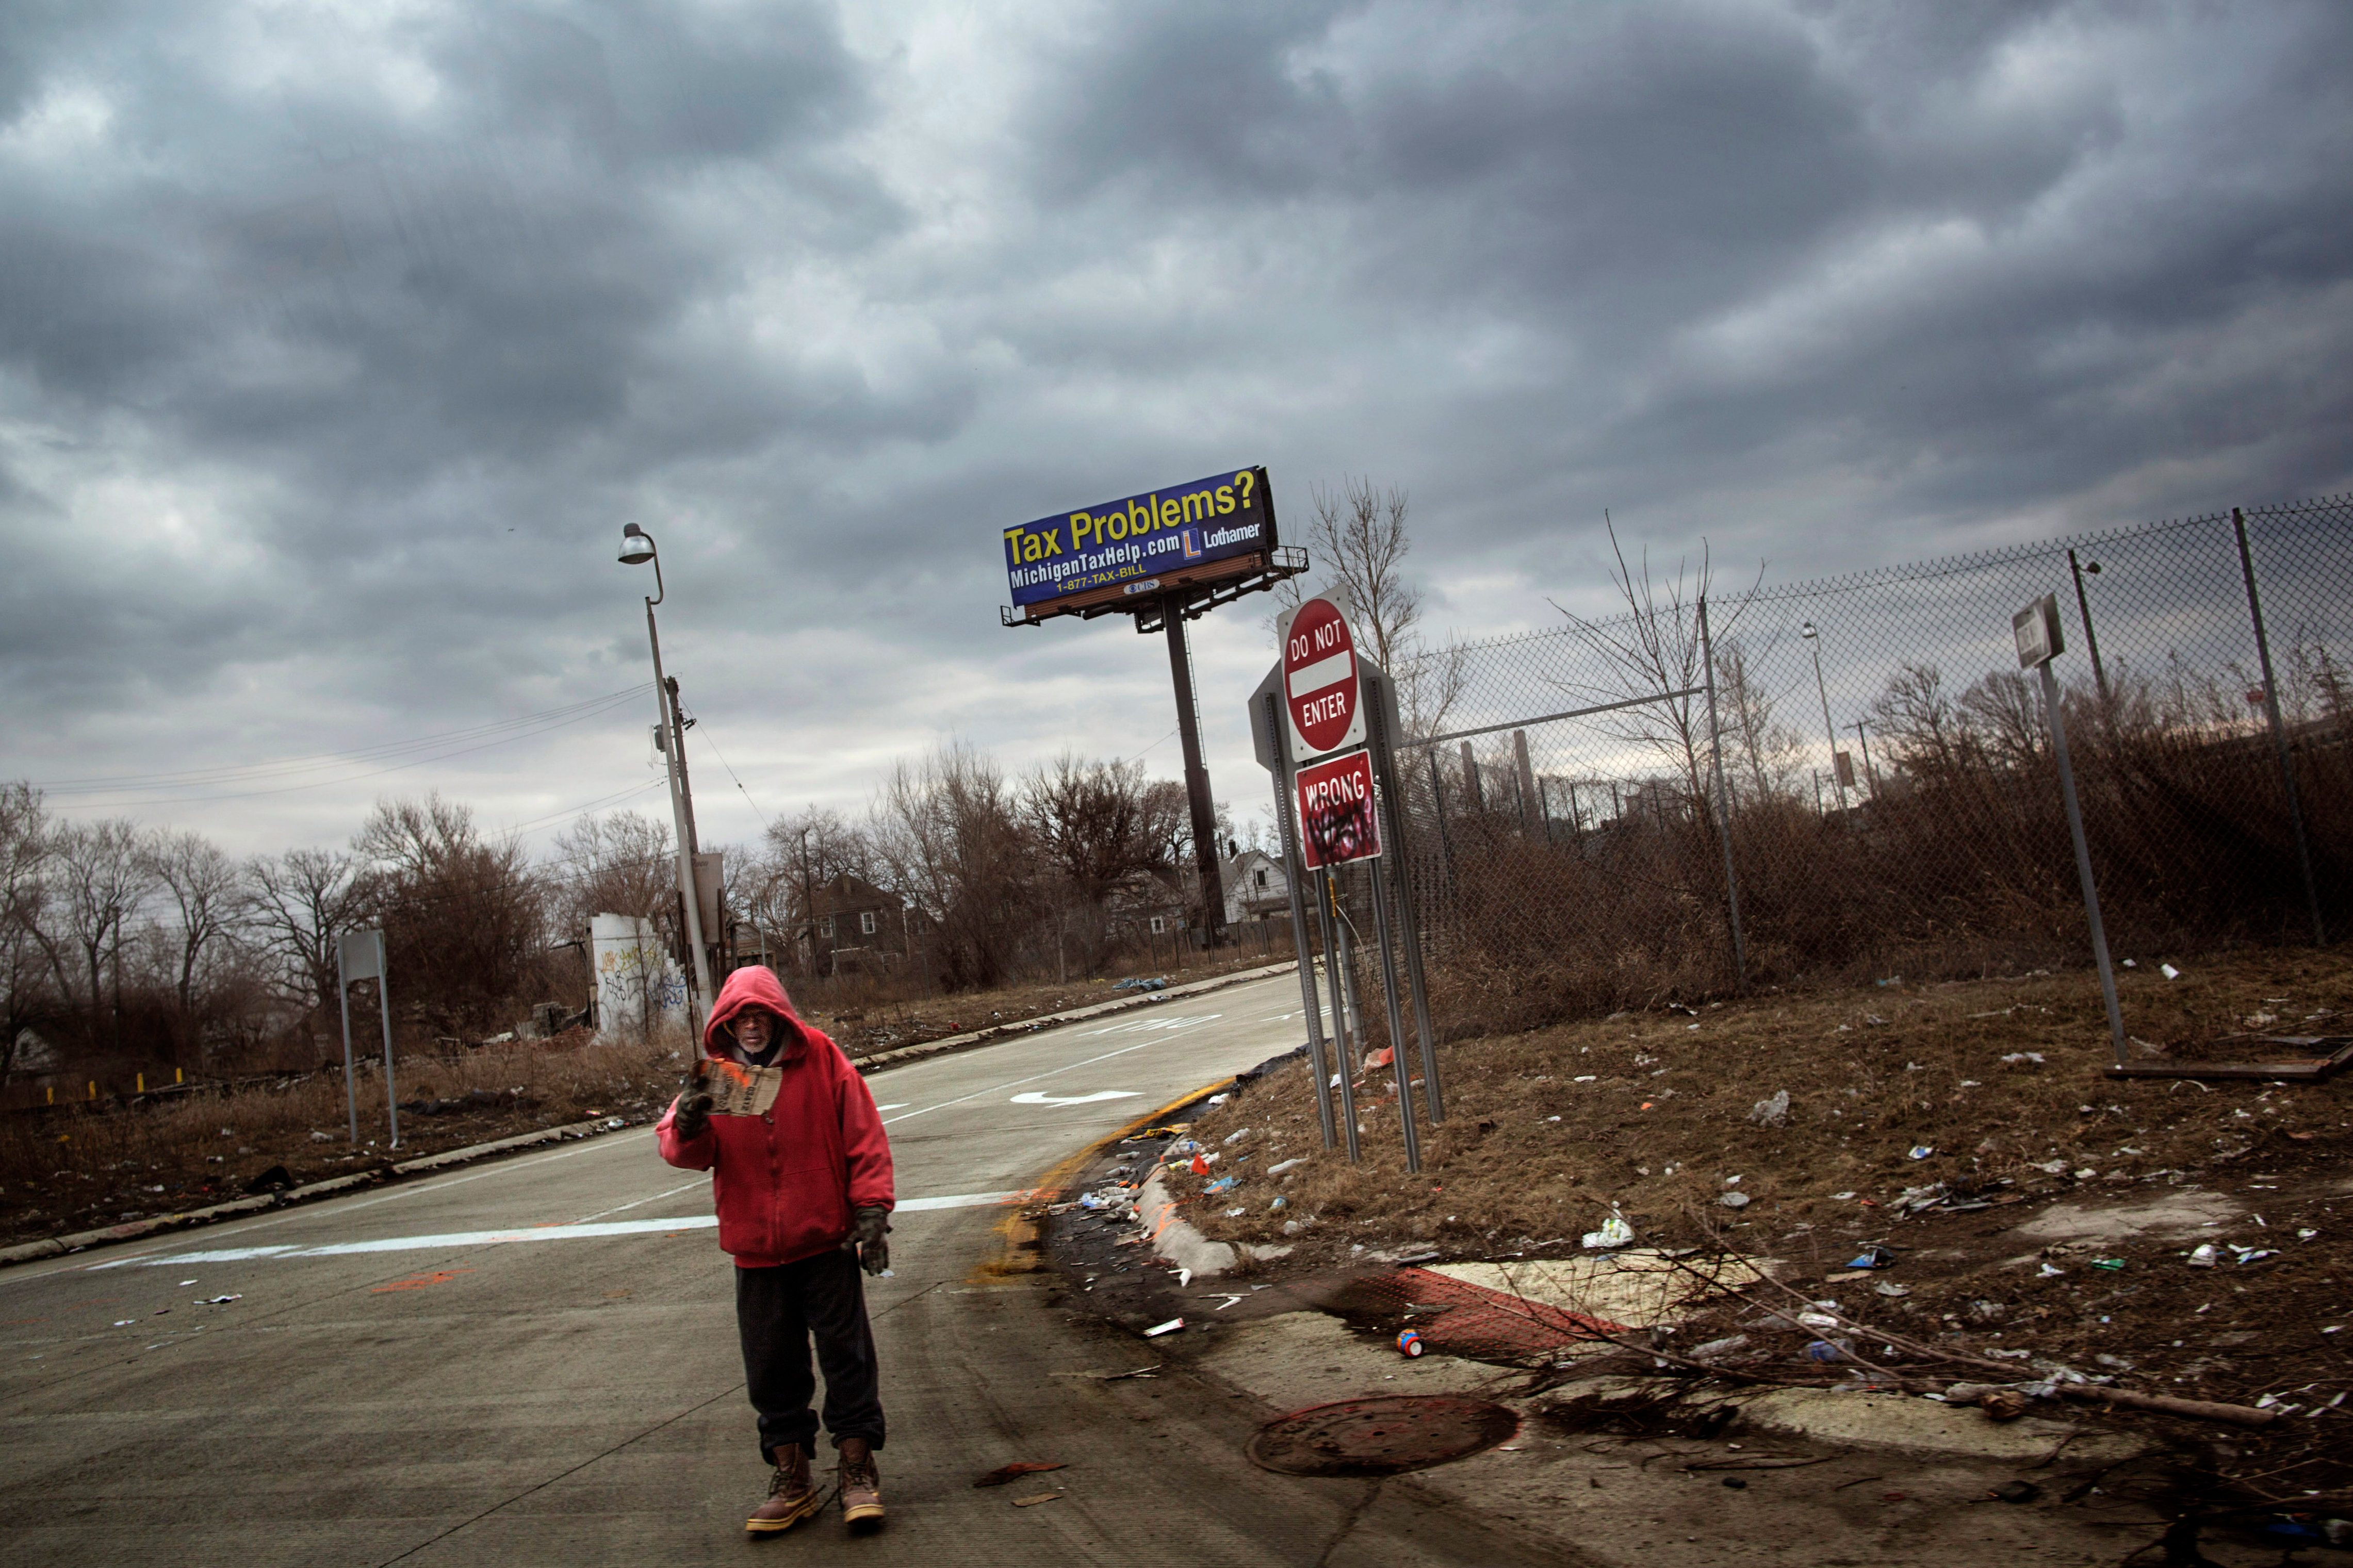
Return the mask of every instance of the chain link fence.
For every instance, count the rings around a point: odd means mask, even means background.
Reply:
[[[1627,615],[1430,653],[1405,674],[1422,737],[1400,754],[1415,892],[1452,1031],[1526,1026],[1563,1014],[1813,979],[1954,976],[2082,962],[2089,941],[2039,687],[2017,666],[2010,617],[2042,594],[2057,595],[2068,645],[2054,665],[2107,927],[2118,960],[2229,943],[2306,942],[2353,923],[2346,872],[2353,867],[2353,496],[2142,525],[1789,585],[1706,595],[1704,583],[1629,581]]]

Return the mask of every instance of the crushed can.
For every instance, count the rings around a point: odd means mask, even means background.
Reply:
[[[1418,1358],[1426,1353],[1422,1337],[1417,1330],[1406,1329],[1398,1335],[1396,1344],[1400,1353],[1409,1358]]]

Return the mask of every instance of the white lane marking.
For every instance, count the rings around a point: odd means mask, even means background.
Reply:
[[[912,1102],[896,1102],[892,1103],[877,1105],[878,1111],[903,1109]]]
[[[1059,1068],[998,1085],[909,1112],[884,1121],[886,1126],[1029,1083],[1056,1076],[1162,1043],[1161,1039],[1152,1039]],[[1203,1023],[1215,1020],[1220,1015],[1209,1015],[1187,1022]]]
[[[652,1135],[650,1127],[640,1133],[628,1133],[588,1141],[576,1148],[501,1163],[470,1173],[434,1180],[369,1198],[334,1200],[333,1213],[343,1215],[386,1203],[440,1193],[454,1186],[498,1175],[512,1174],[546,1163],[634,1144]],[[0,1273],[0,1284],[31,1281],[64,1273],[88,1271],[148,1261],[152,1252],[173,1246],[170,1241],[155,1243],[137,1253],[100,1263],[68,1262],[38,1272],[15,1270]],[[228,1221],[237,1236],[317,1215],[321,1212],[306,1205],[269,1218]]]
[[[1199,1016],[1157,1016],[1122,1022],[1101,1028],[1082,1032],[1082,1038],[1113,1034],[1179,1030],[1220,1018],[1221,1013]]]
[[[716,1229],[719,1221],[713,1214],[676,1217],[400,1237],[313,1246],[276,1244],[121,1259],[91,1266],[99,1269],[134,1266],[154,1267],[351,1256],[398,1251],[441,1250],[510,1244]],[[1030,1188],[1007,1191],[915,1198],[896,1205],[895,1212],[902,1214],[1007,1204],[1029,1197]]]
[[[602,1219],[610,1215],[619,1213],[669,1197],[691,1189],[707,1185],[708,1176],[703,1174],[695,1180],[636,1201],[619,1205],[585,1216],[572,1224],[585,1224]]]
[[[1011,1097],[1010,1103],[1021,1105],[1077,1105],[1125,1098],[1141,1098],[1140,1091],[1103,1090],[1082,1095],[1066,1096],[1054,1096],[1039,1091],[1029,1091]]]

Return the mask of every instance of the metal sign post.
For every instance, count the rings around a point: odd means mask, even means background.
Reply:
[[[1405,843],[1394,742],[1398,729],[1393,682],[1357,654],[1345,602],[1328,595],[1309,600],[1281,621],[1282,655],[1252,697],[1252,725],[1261,762],[1277,775],[1280,814],[1295,818],[1300,863],[1323,876],[1323,923],[1345,1110],[1355,1159],[1355,1120],[1347,1016],[1353,973],[1336,900],[1335,867],[1351,860],[1370,859],[1375,926],[1408,1171],[1420,1171],[1412,1057],[1406,1043],[1404,1007],[1411,999],[1430,1126],[1442,1125],[1443,1103],[1409,870],[1401,855],[1386,866],[1383,847]],[[1406,946],[1406,985],[1400,987],[1395,943]]]
[[[1394,871],[1400,931],[1405,951],[1408,984],[1414,1012],[1429,1118],[1433,1129],[1444,1121],[1443,1096],[1430,1012],[1419,932],[1405,847],[1401,784],[1396,763],[1394,742],[1399,728],[1395,683],[1383,671],[1367,665],[1363,677],[1370,693],[1371,751],[1380,780],[1379,798],[1388,819],[1389,841],[1398,847]]]
[[[1352,1036],[1347,1001],[1353,961],[1335,910],[1336,886],[1330,872],[1315,872],[1319,918],[1326,961],[1326,975],[1335,1044],[1335,1079],[1340,1097],[1345,1144],[1352,1165],[1360,1160],[1358,1117],[1355,1105],[1353,1078],[1361,1051],[1361,1025]]]
[[[2038,670],[2044,707],[2053,741],[2056,763],[2117,1067],[2126,1066],[2126,1041],[2065,731],[2060,690],[2050,668],[2052,659],[2064,648],[2055,595],[2045,595],[2013,616],[2013,632],[2021,668]]]
[[[353,1087],[348,999],[348,984],[369,977],[378,980],[384,1035],[384,1059],[391,1148],[399,1145],[391,1011],[389,1005],[386,952],[384,931],[377,930],[344,932],[337,938],[344,1035],[346,1084],[351,1141],[357,1143],[355,1093]]]
[[[1307,874],[1302,859],[1294,818],[1290,807],[1291,784],[1285,749],[1274,744],[1263,752],[1274,774],[1277,830],[1283,856],[1285,879],[1307,1028],[1310,1066],[1314,1075],[1324,1147],[1334,1147],[1335,1136],[1330,1075],[1321,1022],[1321,1008],[1315,984],[1315,959],[1305,916],[1303,887]],[[1261,728],[1271,736],[1279,731],[1281,700],[1277,692],[1263,688],[1252,697],[1253,731]]]

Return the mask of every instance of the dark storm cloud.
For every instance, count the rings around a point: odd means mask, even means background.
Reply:
[[[177,732],[192,751],[276,746],[290,713],[346,700],[405,733],[447,700],[498,712],[638,679],[637,583],[609,560],[621,521],[659,531],[700,711],[874,748],[955,724],[1020,750],[1165,728],[1155,659],[1099,627],[999,632],[1001,524],[1242,461],[1269,461],[1294,529],[1313,483],[1364,471],[1415,492],[1419,562],[1439,592],[1574,593],[1602,506],[1664,546],[1706,533],[1787,573],[1905,558],[2016,528],[2110,521],[2353,483],[2353,209],[2344,172],[2353,16],[2320,3],[2235,12],[2087,5],[1075,5],[1003,15],[610,0],[384,13],[25,4],[0,18],[0,519],[14,552],[0,639],[15,717],[94,750],[28,772],[103,772],[108,721]]]

